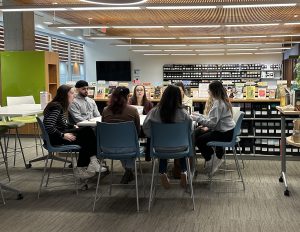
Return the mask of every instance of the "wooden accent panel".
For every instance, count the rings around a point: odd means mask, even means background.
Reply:
[[[288,84],[289,87],[291,85],[291,81],[295,79],[295,75],[296,75],[294,71],[296,63],[297,63],[297,59],[287,59],[283,61],[283,79],[286,80],[287,80]]]

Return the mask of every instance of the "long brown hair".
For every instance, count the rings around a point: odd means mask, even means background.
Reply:
[[[131,104],[133,105],[137,105],[138,104],[136,92],[136,88],[141,86],[142,88],[143,86],[144,91],[144,95],[142,99],[142,106],[145,106],[145,103],[149,101],[148,100],[146,96],[146,91],[144,86],[142,85],[136,85],[134,89],[133,95],[130,100],[131,100]]]
[[[63,110],[64,114],[67,114],[68,112],[69,103],[68,96],[69,91],[72,89],[72,86],[68,85],[61,85],[57,90],[56,94],[52,101],[48,104],[44,111],[48,110],[48,107],[55,105],[53,104],[57,104],[61,105]]]
[[[121,86],[120,86],[116,88],[111,95],[110,99],[110,103],[108,107],[113,113],[114,114],[121,114],[126,106],[127,104],[127,98],[130,92],[128,88]]]
[[[219,100],[223,101],[225,103],[227,107],[231,112],[232,115],[232,106],[229,100],[227,93],[225,89],[220,81],[212,81],[209,85],[209,89],[213,98]]]
[[[169,85],[165,90],[163,93],[162,97],[158,106],[161,120],[164,123],[173,123],[175,118],[175,116],[177,109],[181,109],[182,107],[182,96],[179,87],[178,87],[174,85]]]

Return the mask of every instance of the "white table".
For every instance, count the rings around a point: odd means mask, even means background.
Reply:
[[[7,117],[19,117],[26,116],[35,115],[43,113],[43,111],[40,104],[22,104],[20,105],[16,105],[10,106],[0,107],[0,117],[4,118]]]
[[[96,127],[97,122],[101,122],[102,117],[100,116],[101,117],[92,118],[94,119],[87,120],[77,123],[77,126],[84,127],[82,126],[87,126]],[[146,115],[139,115],[140,117],[140,125],[142,126],[146,117]]]

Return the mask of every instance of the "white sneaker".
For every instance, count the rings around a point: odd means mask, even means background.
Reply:
[[[223,163],[225,161],[222,159],[220,159],[215,156],[213,160],[212,168],[212,172],[211,175],[215,175],[214,174],[219,168]]]
[[[98,160],[91,160],[89,165],[87,169],[87,171],[92,172],[99,172],[100,168],[100,164],[99,164]],[[103,166],[101,168],[101,173],[104,172],[108,171],[107,170],[107,168]]]
[[[82,179],[87,179],[93,177],[95,174],[95,172],[90,172],[84,167],[77,167],[75,170],[75,174],[74,172],[75,177]]]

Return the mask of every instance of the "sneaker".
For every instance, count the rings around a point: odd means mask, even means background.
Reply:
[[[168,178],[166,173],[164,173],[160,175],[161,181],[162,186],[166,189],[169,189],[170,187],[170,183],[169,178]]]
[[[93,177],[95,174],[95,172],[90,172],[84,167],[78,167],[75,169],[75,173],[74,174],[76,178],[81,179],[87,179]]]
[[[186,171],[181,173],[180,181],[180,185],[182,188],[186,188],[187,186],[187,172]]]
[[[213,160],[212,171],[211,175],[215,175],[214,174],[219,168],[222,164],[224,162],[223,159],[220,159],[216,157],[215,156]]]
[[[122,184],[127,184],[131,181],[134,180],[134,175],[131,169],[125,169],[125,172],[120,182]]]
[[[99,164],[98,160],[93,160],[91,161],[90,162],[90,163],[87,169],[87,171],[92,172],[99,172],[100,168],[100,164]],[[107,168],[103,166],[101,166],[101,173],[104,172],[108,171],[107,170]]]
[[[209,161],[205,161],[204,170],[205,173],[210,173],[211,172],[211,168],[213,163],[213,155]]]

